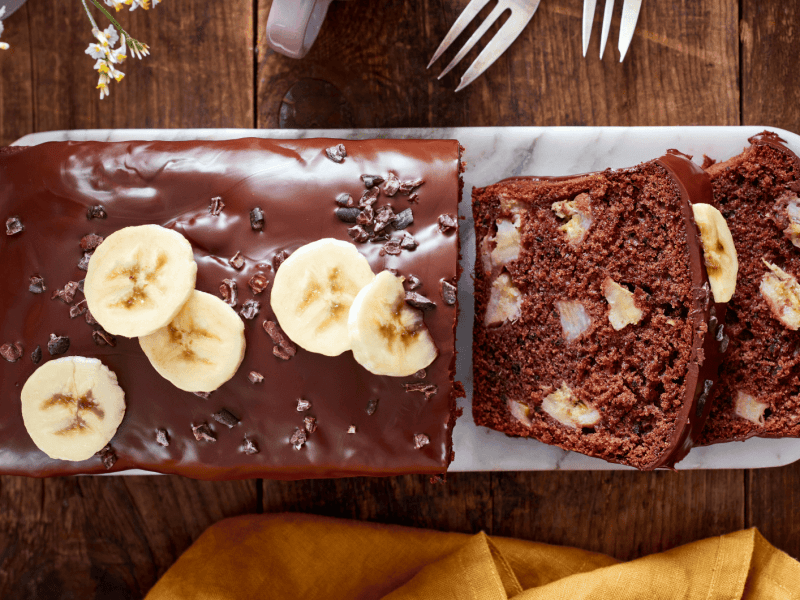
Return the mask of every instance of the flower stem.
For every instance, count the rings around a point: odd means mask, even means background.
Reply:
[[[125,31],[117,20],[96,0],[90,0],[111,22],[115,27],[119,30],[120,34],[125,34],[126,38],[130,38],[129,34]]]
[[[142,53],[146,48],[146,46],[128,34],[117,20],[96,0],[90,0],[90,2],[100,10],[111,22],[124,38],[127,45],[134,50]],[[90,20],[92,20],[93,25],[96,29],[98,27],[89,13]],[[86,0],[82,0],[88,14],[89,12],[86,6]]]
[[[88,17],[94,29],[98,29],[97,23],[91,14],[85,0],[81,0]]]

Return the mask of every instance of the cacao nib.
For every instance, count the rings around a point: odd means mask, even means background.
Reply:
[[[374,398],[368,401],[366,409],[365,409],[367,414],[371,416],[372,415],[376,412],[378,405],[378,399]]]
[[[370,188],[379,185],[385,181],[385,179],[378,175],[372,175],[362,174],[361,178],[366,188]]]
[[[13,236],[25,230],[24,226],[21,221],[19,217],[15,216],[7,219],[6,222],[6,232],[8,236]]]
[[[408,208],[397,214],[394,220],[393,227],[398,230],[403,230],[414,222],[412,209]]]
[[[92,332],[92,338],[96,345],[101,346],[105,346],[116,347],[116,337],[102,329],[97,329]]]
[[[441,295],[444,302],[448,305],[453,305],[456,303],[457,295],[457,290],[456,286],[445,280],[441,280]]]
[[[247,300],[244,304],[239,314],[245,319],[250,320],[254,318],[260,312],[261,303],[255,300]]]
[[[405,302],[414,307],[421,310],[427,310],[435,308],[436,306],[435,302],[424,296],[416,292],[410,292],[405,293]]]
[[[252,455],[257,454],[259,450],[256,444],[252,440],[245,436],[243,442],[243,449],[244,453],[248,455]]]
[[[383,246],[379,252],[379,256],[383,256],[387,254],[392,255],[399,255],[401,252],[401,238],[392,238],[387,241]]]
[[[337,204],[341,207],[352,208],[356,207],[356,203],[352,196],[348,193],[345,192],[338,195],[335,200]]]
[[[77,264],[77,268],[83,271],[88,271],[89,264],[92,254],[91,252],[85,252],[80,260]]]
[[[63,354],[68,351],[70,344],[70,340],[68,336],[57,336],[51,332],[48,344],[48,351],[51,356]]]
[[[388,197],[392,197],[396,195],[400,188],[400,182],[398,176],[392,172],[389,172],[387,178],[385,185],[384,183],[383,191]]]
[[[106,469],[111,469],[118,459],[116,454],[113,448],[108,444],[102,449],[95,454],[100,457]]]
[[[370,236],[368,232],[360,225],[355,225],[347,230],[350,237],[356,242],[363,243],[369,240]]]
[[[296,411],[301,412],[311,409],[311,402],[305,399],[301,398],[297,400],[297,404]]]
[[[380,232],[388,225],[393,222],[396,216],[390,205],[379,207],[375,217],[374,232]]]
[[[399,193],[406,195],[410,195],[413,190],[420,186],[424,184],[424,180],[420,178],[417,179],[405,181],[399,184]]]
[[[156,434],[156,442],[160,445],[164,447],[169,446],[169,437],[167,431],[164,429],[157,429]]]
[[[264,274],[260,273],[255,273],[251,278],[248,283],[249,286],[253,294],[259,294],[263,292],[266,288],[268,284],[268,279]]]
[[[305,430],[309,433],[313,433],[317,430],[316,418],[312,416],[306,416],[304,419]]]
[[[209,207],[209,211],[212,216],[219,216],[224,209],[225,205],[221,197],[215,197],[211,199]]]
[[[192,425],[192,430],[195,438],[197,441],[216,442],[216,437],[211,429],[207,423],[203,423],[197,426]]]
[[[408,202],[412,204],[418,204],[419,202],[419,195],[416,193],[411,193],[408,198]]]
[[[454,229],[457,227],[457,221],[456,217],[450,214],[443,214],[438,217],[438,221],[439,227],[440,232],[445,233]]]
[[[97,325],[98,323],[94,318],[90,311],[88,309],[85,315],[85,317],[86,322],[90,325]]]
[[[365,191],[362,195],[359,201],[358,205],[361,209],[367,206],[373,206],[377,201],[378,197],[380,193],[380,188],[376,187]]]
[[[251,210],[250,215],[250,220],[251,228],[255,231],[259,231],[263,230],[265,222],[263,211],[257,207]]]
[[[438,391],[438,386],[433,384],[417,383],[406,383],[402,385],[404,386],[406,392],[419,392],[425,395],[426,400],[430,400]]]
[[[238,302],[238,293],[236,281],[229,279],[223,279],[223,281],[219,288],[221,296],[225,303],[233,307],[235,307]]]
[[[31,361],[35,364],[39,364],[42,358],[42,353],[41,346],[37,345],[37,346],[31,354]]]
[[[273,348],[273,355],[283,360],[288,360],[292,358],[296,353],[296,349],[292,348],[288,348],[275,346]]]
[[[37,274],[30,277],[29,290],[31,293],[38,294],[43,293],[46,289],[45,283],[43,278]]]
[[[241,270],[245,264],[245,260],[242,256],[240,251],[237,251],[235,255],[230,259],[229,258],[229,263],[233,268],[237,270]]]
[[[356,223],[360,212],[358,208],[350,208],[340,207],[335,210],[335,214],[340,221],[347,223]]]
[[[349,425],[347,433],[350,434],[355,434],[356,432],[356,426],[354,425]]]
[[[80,242],[80,246],[84,251],[88,251],[96,249],[104,240],[104,237],[96,234],[88,234],[82,238]]]
[[[276,253],[272,260],[273,267],[276,272],[286,259],[289,257],[290,254],[288,250],[283,250],[277,253]]]
[[[20,359],[22,355],[23,351],[22,346],[18,343],[4,343],[0,348],[0,354],[7,362],[13,363]]]
[[[81,279],[78,283],[78,291],[81,291],[79,292],[84,293],[85,279]]]
[[[75,294],[78,290],[78,282],[69,281],[62,290],[54,290],[51,296],[51,300],[57,298],[66,304],[71,304],[74,298]]]
[[[416,433],[418,434],[414,434],[414,441],[415,449],[420,449],[429,444],[430,440],[427,435],[420,433]]]
[[[425,369],[421,369],[414,373],[413,377],[417,379],[425,379],[425,378],[427,374]]]
[[[210,396],[210,392],[193,392],[193,394],[204,399],[208,399]]]
[[[356,218],[355,222],[359,225],[363,226],[372,224],[374,217],[374,211],[372,206],[366,206],[362,211],[358,212]]]
[[[305,430],[297,428],[290,438],[290,442],[295,450],[300,450],[305,443],[307,439],[307,435]]]
[[[218,422],[228,427],[228,428],[232,428],[241,421],[236,417],[229,411],[227,409],[223,409],[218,412],[212,414],[212,417]]]
[[[338,144],[337,146],[333,146],[325,150],[326,156],[331,160],[336,163],[342,163],[347,155],[346,149],[344,144]]]
[[[107,219],[107,214],[104,207],[101,205],[96,205],[88,207],[87,212],[87,219],[93,219],[97,218],[100,219]]]
[[[86,300],[84,299],[70,307],[70,318],[75,318],[84,314],[88,311],[88,305]]]
[[[248,376],[248,378],[251,382],[255,384],[263,382],[264,378],[264,376],[260,373],[255,371],[251,371]]]
[[[272,340],[275,345],[272,352],[275,356],[284,360],[288,360],[296,354],[296,348],[288,338],[283,333],[274,321],[265,320],[262,325],[265,330]]]
[[[415,249],[418,247],[418,243],[412,235],[404,231],[401,239],[400,240],[400,247],[410,251]]]
[[[405,282],[409,290],[414,290],[419,288],[422,284],[420,278],[413,274],[409,274]]]

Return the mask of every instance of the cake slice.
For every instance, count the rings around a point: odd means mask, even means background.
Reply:
[[[725,320],[725,330],[730,339],[730,347],[724,361],[711,415],[700,440],[702,444],[744,439],[754,436],[771,437],[800,436],[800,287],[797,279],[800,275],[800,159],[774,133],[764,132],[749,139],[751,145],[735,157],[706,168],[712,180],[715,206],[725,215],[739,251],[740,267],[739,280]]]
[[[713,299],[711,289],[723,297],[735,282],[735,253],[722,217],[697,212],[706,242],[719,235],[705,258],[692,205],[698,202],[706,210],[711,199],[710,181],[700,168],[675,152],[661,158],[632,168],[561,178],[512,178],[472,192],[476,237],[473,416],[476,424],[645,470],[672,466],[688,452],[709,411],[708,395],[717,377],[724,298]],[[712,257],[719,268],[706,270],[703,263]]]

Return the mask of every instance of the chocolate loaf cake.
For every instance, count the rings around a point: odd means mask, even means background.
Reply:
[[[800,158],[786,146],[781,138],[768,131],[749,139],[751,145],[735,157],[706,168],[712,180],[715,206],[725,215],[739,251],[740,271],[736,293],[731,301],[725,321],[725,330],[730,339],[730,346],[722,367],[719,385],[714,394],[714,406],[700,440],[701,445],[754,437],[800,437],[800,288],[796,279],[800,276]]]
[[[0,150],[0,212],[7,227],[0,244],[5,286],[0,300],[0,474],[46,476],[142,469],[203,479],[266,478],[286,479],[444,472],[451,460],[458,384],[454,383],[455,282],[458,254],[457,208],[462,185],[460,147],[456,141],[378,140],[359,141],[242,139],[227,141],[85,143],[54,143]],[[385,333],[388,352],[399,335],[404,349],[424,329],[430,365],[413,373],[395,369],[394,375],[377,375],[358,363],[346,345],[307,352],[285,329],[270,301],[274,281],[296,250],[321,242],[365,264],[367,282],[377,273],[383,286],[359,302],[362,308],[385,289],[401,295],[395,311],[406,315],[416,329]],[[84,378],[74,393],[55,392],[46,386],[68,371],[76,382],[86,372],[113,392],[115,419],[122,419],[108,446],[86,460],[52,458],[33,443],[20,407],[23,387],[34,412],[78,411],[70,427],[58,430],[58,436],[87,428],[105,415]],[[162,282],[176,304],[159,310],[167,320],[185,303],[168,327],[146,319],[116,335],[109,324],[117,318],[87,310],[113,291],[92,275],[132,286],[129,296],[107,307],[126,310],[153,299],[138,267],[115,268],[105,255],[124,256],[127,243],[145,267],[163,279],[165,254],[148,255],[151,234],[180,250],[182,237],[191,245],[189,256],[176,263],[185,279]],[[206,338],[226,335],[230,343],[209,359],[187,345],[181,353],[163,348],[180,342],[185,322]],[[230,380],[198,377],[196,389],[186,370],[169,362],[188,358],[207,361],[211,371],[224,359]],[[284,286],[289,298],[303,263],[296,259]],[[236,312],[235,323],[211,318],[201,327],[195,316]],[[329,281],[320,282],[338,294],[335,268]],[[342,306],[331,305],[331,312],[341,319]],[[308,297],[290,300],[303,309]],[[316,294],[313,280],[305,292]]]
[[[732,285],[730,275],[707,270],[692,204],[711,202],[711,184],[700,168],[675,152],[634,168],[561,178],[513,178],[473,191],[473,210],[476,230],[475,319],[473,339],[474,423],[512,435],[529,437],[570,450],[645,470],[672,466],[686,454],[700,431],[711,406],[707,401],[721,361],[718,323],[724,312],[724,304],[714,301],[709,283]],[[701,224],[705,241],[709,223]]]

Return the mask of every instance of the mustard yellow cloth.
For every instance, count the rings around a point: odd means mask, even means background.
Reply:
[[[273,598],[344,600],[376,599],[395,600],[492,600],[671,599],[729,600],[742,598],[779,600],[800,599],[800,563],[772,546],[754,529],[699,541],[666,552],[623,563],[603,555],[575,549],[497,537],[445,533],[296,514],[242,516],[225,520],[209,528],[176,562],[150,592],[145,600],[205,599],[212,600],[255,600]]]

